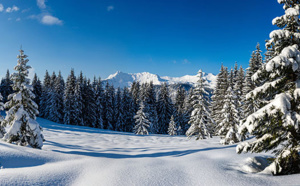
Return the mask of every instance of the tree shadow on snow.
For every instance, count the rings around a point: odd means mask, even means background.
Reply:
[[[54,152],[58,152],[68,154],[79,155],[95,157],[100,157],[116,159],[136,158],[146,158],[165,157],[171,156],[174,157],[180,157],[192,154],[199,152],[207,151],[224,149],[229,148],[235,147],[237,145],[233,145],[229,146],[217,147],[198,149],[189,150],[175,151],[162,152],[143,154],[125,154],[111,153],[92,151],[87,152],[85,151],[69,151],[53,150]],[[126,150],[126,148],[123,149]]]

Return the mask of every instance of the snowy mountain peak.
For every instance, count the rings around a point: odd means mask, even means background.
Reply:
[[[108,76],[109,77],[104,80],[112,84],[116,87],[120,87],[122,88],[127,86],[131,86],[131,84],[135,81],[142,83],[148,83],[152,81],[154,85],[160,85],[165,82],[171,85],[174,84],[188,84],[192,86],[196,84],[198,79],[197,75],[187,75],[180,77],[171,77],[167,76],[161,77],[159,75],[150,73],[149,72],[133,73],[126,73],[119,71],[117,71],[117,72]],[[204,73],[204,77],[211,88],[215,87],[216,80],[216,76],[210,73]]]

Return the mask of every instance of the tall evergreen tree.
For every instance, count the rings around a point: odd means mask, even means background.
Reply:
[[[35,95],[34,101],[38,106],[39,109],[40,107],[41,109],[40,104],[42,93],[42,85],[40,79],[38,78],[36,72],[32,81],[33,92]]]
[[[159,128],[160,126],[159,133],[162,134],[167,134],[169,122],[170,122],[171,116],[172,115],[174,111],[172,106],[172,102],[169,96],[169,92],[168,87],[166,83],[165,83],[161,86],[160,91],[158,97],[157,109]]]
[[[172,114],[170,121],[168,129],[168,134],[172,136],[177,135],[177,130],[176,125],[177,125],[175,121],[174,122],[174,117]]]
[[[193,109],[189,123],[191,125],[189,129],[188,129],[186,133],[187,137],[196,136],[196,140],[200,139],[204,139],[207,137],[212,137],[211,133],[212,131],[212,127],[214,122],[210,115],[209,105],[210,107],[209,99],[209,95],[207,91],[207,87],[205,84],[205,80],[203,77],[202,69],[198,73],[198,78],[197,85],[194,90],[193,92],[192,99],[192,105]]]
[[[95,99],[96,101],[96,96],[91,83],[89,79],[88,79],[86,84],[85,93],[84,101],[85,105],[84,116],[83,118],[86,126],[95,127],[97,126],[96,106]]]
[[[74,123],[71,124],[84,126],[84,120],[83,115],[86,114],[88,114],[82,109],[84,108],[83,95],[82,91],[84,88],[82,87],[83,85],[81,81],[80,82],[80,77],[78,77],[75,88],[74,93],[74,100],[73,104],[74,110]]]
[[[119,86],[116,93],[115,106],[115,117],[116,119],[115,130],[119,131],[123,131],[123,130],[125,127],[125,117],[124,115],[122,95],[121,89]]]
[[[25,146],[29,145],[34,148],[42,149],[44,137],[43,138],[42,129],[36,121],[36,116],[38,113],[38,108],[36,104],[33,100],[35,96],[32,91],[32,86],[29,85],[30,81],[28,78],[28,69],[32,68],[27,64],[28,62],[27,55],[25,55],[23,50],[20,50],[20,55],[17,56],[18,60],[18,64],[14,68],[17,72],[12,74],[11,78],[13,82],[13,90],[16,92],[8,96],[9,100],[5,105],[8,110],[4,122],[5,125],[10,127],[7,132],[2,139],[10,143],[15,143],[19,145]]]
[[[51,86],[51,79],[49,75],[48,71],[46,71],[43,83],[42,89],[42,93],[40,103],[40,112],[39,116],[44,118],[48,118],[49,114],[49,104],[48,106],[49,100],[49,94]]]
[[[136,125],[135,125],[134,129],[134,133],[138,135],[147,135],[149,134],[148,129],[150,125],[150,121],[148,119],[148,114],[144,112],[145,107],[142,100],[142,102],[140,102],[140,107],[137,113],[134,117]]]
[[[222,65],[219,73],[217,76],[217,83],[215,88],[213,92],[211,107],[212,114],[211,114],[213,119],[217,125],[221,122],[221,117],[222,113],[221,110],[223,109],[225,98],[226,92],[228,88],[229,85],[228,80],[228,73],[227,68]]]
[[[2,122],[3,122],[4,119],[2,115],[0,113],[0,138],[2,138],[4,136],[5,132],[4,126]],[[4,110],[4,105],[2,101],[3,98],[0,92],[0,112]]]
[[[104,128],[107,129],[111,130],[115,129],[113,127],[114,105],[114,89],[112,85],[111,87],[107,81],[105,88],[104,94],[104,98],[105,100],[104,103],[105,103],[104,108]]]
[[[158,133],[159,131],[159,126],[157,110],[156,105],[156,98],[155,89],[152,81],[149,83],[145,84],[145,89],[144,91],[145,93],[142,99],[140,100],[144,101],[145,107],[145,112],[148,113],[150,124],[151,122],[150,128],[150,132],[153,133]]]
[[[133,105],[134,105],[134,100],[133,102],[132,96],[128,88],[126,86],[123,90],[122,96],[123,103],[123,107],[122,109],[124,114],[125,120],[125,126],[124,131],[128,132],[132,132],[134,127],[134,123],[135,109]]]
[[[53,86],[51,93],[51,99],[50,97],[51,103],[50,101],[49,119],[52,121],[59,123],[63,123],[64,115],[64,87],[65,89],[64,80],[61,74],[61,72],[59,72],[59,75],[55,78],[52,86]]]
[[[96,99],[95,97],[96,103],[96,127],[102,129],[103,129],[104,126],[103,125],[103,95],[104,97],[103,93],[102,82],[100,78],[97,81],[94,77],[94,88]]]
[[[186,122],[184,105],[185,103],[186,92],[184,88],[179,86],[176,92],[175,103],[175,107],[176,111],[174,119],[178,126],[176,126],[178,130],[177,129],[177,134],[179,135],[183,134],[183,129],[184,129],[187,122]]]
[[[64,123],[67,124],[76,124],[77,121],[75,121],[76,113],[75,105],[74,104],[75,96],[76,78],[74,72],[74,70],[72,69],[67,79],[64,94]]]
[[[12,85],[12,82],[10,77],[10,73],[9,70],[7,70],[5,78],[1,80],[0,88],[0,92],[2,95],[4,104],[6,101],[7,103],[8,98],[8,94],[9,95],[13,93]]]
[[[266,45],[269,51],[272,51],[272,55],[252,77],[252,80],[259,86],[246,95],[259,100],[260,104],[259,110],[249,116],[240,129],[241,134],[248,131],[256,137],[255,141],[241,143],[237,148],[237,153],[246,152],[260,152],[272,150],[275,154],[274,162],[270,165],[272,173],[276,175],[297,173],[300,172],[300,157],[299,153],[300,145],[299,115],[300,109],[300,70],[299,66],[300,62],[300,58],[299,43],[300,45],[299,32],[300,23],[299,16],[299,10],[300,2],[292,0],[279,0],[278,2],[284,5],[285,15],[276,18],[271,21],[281,29],[270,32],[270,40],[267,41]]]

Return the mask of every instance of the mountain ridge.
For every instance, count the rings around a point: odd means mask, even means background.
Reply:
[[[126,87],[130,87],[133,82],[136,81],[142,83],[148,83],[152,81],[154,85],[161,85],[162,83],[166,83],[170,85],[179,84],[187,84],[193,86],[197,83],[198,77],[197,75],[187,75],[179,77],[162,76],[162,77],[157,74],[153,74],[148,72],[132,73],[125,73],[121,71],[117,71],[117,72],[108,76],[104,81],[108,81],[108,83],[114,85],[115,87],[119,87],[123,88]],[[211,73],[205,73],[204,71],[204,79],[206,79],[207,83],[208,86],[213,89],[215,87],[216,83],[217,76]]]

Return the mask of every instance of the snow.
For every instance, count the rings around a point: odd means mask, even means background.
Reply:
[[[148,72],[136,73],[126,73],[118,71],[114,74],[107,76],[109,77],[104,80],[112,84],[116,87],[120,87],[122,88],[127,86],[131,86],[131,84],[135,81],[137,81],[141,83],[148,83],[152,81],[154,85],[160,85],[165,82],[169,84],[189,84],[194,86],[197,83],[198,79],[197,75],[187,75],[180,77],[171,77],[167,76],[161,77],[160,76],[156,74],[152,74]],[[204,73],[204,78],[208,83],[210,86],[210,88],[214,88],[216,86],[216,82],[217,76],[214,75],[210,73]]]
[[[235,145],[225,146],[219,144],[219,137],[199,141],[189,140],[183,136],[154,135],[142,136],[138,136],[131,133],[126,133],[83,127],[57,124],[40,118],[36,121],[44,128],[45,142],[42,150],[18,146],[0,141],[0,168],[0,185],[112,185],[253,185],[294,185],[299,183],[300,174],[284,176],[271,176],[270,174],[250,173],[248,172],[257,172],[258,168],[254,166],[262,162],[258,158],[251,160],[247,158],[254,158],[258,154],[244,154],[238,155],[235,151]],[[270,154],[259,154],[265,157]]]

